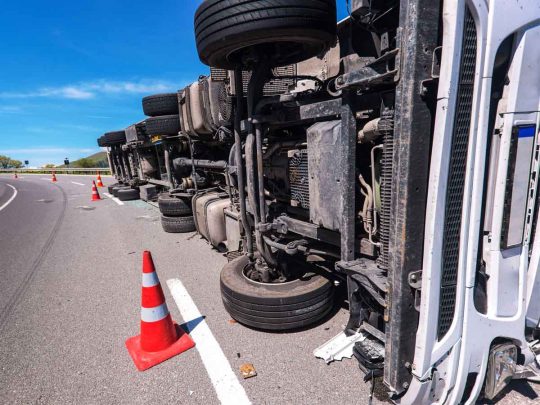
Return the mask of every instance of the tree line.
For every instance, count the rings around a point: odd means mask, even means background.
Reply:
[[[8,156],[0,155],[0,168],[7,169],[15,168],[19,168],[23,167],[23,162],[22,162],[18,160],[12,159]]]

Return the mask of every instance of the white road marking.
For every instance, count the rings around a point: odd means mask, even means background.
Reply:
[[[5,208],[14,200],[18,193],[17,189],[13,186],[9,184],[5,184],[9,187],[12,188],[14,192],[13,194],[8,201],[7,201],[1,206],[0,207],[0,211],[1,211]]]
[[[194,328],[190,333],[190,335],[196,343],[196,347],[214,387],[221,404],[228,405],[236,405],[251,404],[246,392],[233,371],[219,344],[213,335],[205,320],[203,319]],[[185,322],[202,318],[202,316],[189,294],[180,280],[176,279],[167,280],[167,284]]]
[[[103,195],[109,198],[115,202],[119,205],[124,205],[124,203],[117,198],[110,194],[104,192]]]
[[[76,181],[71,181],[71,183],[82,186],[85,186],[83,183],[75,182]]]

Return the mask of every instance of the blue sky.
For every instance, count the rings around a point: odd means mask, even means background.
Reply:
[[[201,0],[158,0],[153,2],[138,0],[127,1],[111,0],[30,0],[22,2],[4,1],[0,15],[0,52],[2,59],[0,66],[0,153],[21,160],[30,160],[30,166],[38,166],[48,163],[62,163],[65,156],[73,160],[99,151],[95,140],[106,131],[123,128],[144,118],[140,101],[144,95],[178,90],[209,70],[198,61],[193,32],[193,15]],[[340,19],[346,15],[345,0],[338,0]]]

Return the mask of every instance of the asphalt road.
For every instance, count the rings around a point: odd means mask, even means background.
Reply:
[[[26,176],[17,180],[0,175],[0,403],[34,404],[67,403],[93,404],[98,403],[140,404],[145,403],[178,403],[209,404],[219,403],[213,383],[197,349],[193,349],[143,373],[136,371],[124,345],[126,338],[138,334],[139,322],[141,254],[144,249],[152,252],[172,316],[179,323],[193,321],[183,318],[166,284],[166,280],[177,279],[182,282],[207,324],[251,402],[258,404],[296,403],[301,404],[367,404],[369,386],[364,384],[355,360],[346,360],[328,365],[313,356],[312,351],[340,331],[347,320],[347,312],[341,307],[322,324],[309,330],[287,334],[266,333],[255,331],[233,322],[220,303],[219,272],[227,260],[194,233],[185,235],[166,234],[162,231],[157,208],[139,201],[120,205],[108,198],[98,202],[90,202],[91,176],[58,176],[58,183],[52,184],[46,176]],[[519,384],[510,389],[499,403],[536,403],[538,396],[529,385]],[[245,380],[240,377],[239,368],[243,363],[253,363],[258,373],[257,377]],[[386,403],[384,390],[378,389],[374,403]]]

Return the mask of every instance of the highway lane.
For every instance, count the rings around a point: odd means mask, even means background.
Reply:
[[[0,214],[0,289],[0,310],[6,313],[4,326],[0,331],[0,403],[179,403],[210,404],[218,403],[216,391],[197,350],[191,350],[141,374],[136,370],[124,346],[125,339],[138,333],[140,293],[141,251],[148,249],[152,251],[172,316],[179,323],[193,319],[183,319],[167,286],[166,280],[180,279],[209,327],[236,376],[242,363],[253,363],[259,376],[248,380],[238,379],[254,404],[298,403],[321,404],[331,403],[348,404],[366,404],[370,386],[364,384],[354,359],[328,365],[312,356],[312,350],[335,335],[347,321],[347,313],[343,308],[322,324],[309,330],[288,334],[271,334],[253,330],[231,321],[219,298],[219,271],[226,262],[225,258],[194,233],[183,235],[165,234],[161,229],[158,209],[139,201],[118,205],[111,199],[90,203],[90,176],[59,176],[59,183],[53,184],[44,176],[26,176],[21,181],[0,176],[0,204],[9,197],[5,184],[13,184],[20,193]],[[500,403],[533,403],[526,390],[524,395],[517,393],[508,394]],[[386,403],[384,390],[378,389],[375,404]]]
[[[0,207],[5,206],[0,212],[0,243],[2,260],[0,286],[0,331],[1,331],[11,311],[24,292],[54,239],[55,234],[61,222],[65,206],[65,195],[61,188],[30,181],[0,178]],[[14,194],[16,189],[17,196],[9,204],[5,205]]]

